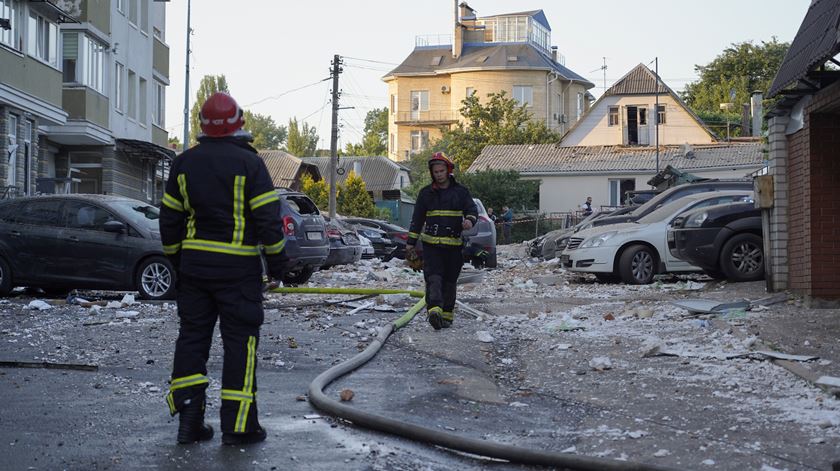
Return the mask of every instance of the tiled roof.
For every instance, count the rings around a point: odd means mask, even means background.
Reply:
[[[647,67],[643,64],[639,64],[605,91],[603,95],[607,96],[614,95],[652,95],[656,93],[657,87],[657,79],[655,74]],[[658,83],[659,94],[670,94],[671,90],[660,79]]]
[[[813,0],[803,21],[768,91],[768,98],[776,95],[795,82],[805,77],[815,66],[820,65],[840,52],[840,36],[838,36],[838,21],[840,21],[840,0]]]
[[[534,145],[490,145],[485,148],[468,170],[472,173],[484,170],[517,170],[523,175],[604,174],[613,173],[645,173],[656,170],[656,150],[652,147],[596,146],[559,147],[553,144]],[[757,168],[764,164],[764,145],[758,142],[709,145],[685,146],[660,146],[660,168],[670,165],[684,171],[721,168]]]
[[[349,157],[341,156],[339,160],[339,168],[344,169],[344,173],[337,176],[336,182],[343,183],[354,168],[356,161],[361,163],[360,175],[365,182],[368,191],[378,191],[399,189],[399,177],[400,171],[408,171],[408,169],[383,156],[360,157],[356,156]],[[304,157],[302,161],[315,165],[319,168],[321,175],[329,175],[329,157]]]
[[[280,187],[291,187],[296,180],[302,165],[306,165],[301,159],[283,151],[277,150],[262,150],[257,153],[264,161],[275,186]],[[312,173],[317,174],[317,169],[312,168]]]
[[[553,70],[566,79],[575,81],[594,87],[593,83],[562,65],[553,61],[550,57],[540,51],[533,45],[526,43],[515,43],[505,44],[493,43],[482,45],[469,43],[464,45],[461,57],[454,59],[449,46],[416,48],[401,64],[390,72],[385,77],[447,74],[455,72],[487,70],[521,70],[525,69],[542,70]],[[516,56],[514,62],[509,59]],[[439,65],[431,65],[438,61]]]

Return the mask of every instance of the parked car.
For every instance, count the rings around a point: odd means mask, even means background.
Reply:
[[[283,283],[289,285],[306,283],[315,271],[321,267],[326,262],[330,249],[330,243],[326,234],[326,224],[316,205],[306,194],[286,189],[277,189],[281,202],[281,213],[284,235],[286,241],[284,250],[289,258],[283,278]]]
[[[339,218],[331,219],[325,216],[326,226],[326,231],[330,246],[328,256],[321,269],[327,269],[335,265],[352,264],[360,260],[362,255],[362,250],[359,238],[353,227],[343,222]]]
[[[611,217],[605,217],[592,222],[592,226],[600,226],[612,224],[631,222],[635,221],[657,209],[673,201],[688,195],[705,192],[715,191],[742,190],[753,191],[753,182],[750,180],[706,180],[701,182],[687,183],[670,188],[658,194],[645,203],[639,206],[631,212],[623,215]]]
[[[632,206],[628,206],[611,211],[597,212],[591,214],[572,227],[558,230],[547,233],[542,239],[538,238],[532,247],[532,256],[539,256],[547,260],[552,259],[565,249],[569,239],[574,233],[587,228],[592,227],[592,221],[605,217],[609,217],[629,213],[636,208]]]
[[[699,267],[714,278],[725,278],[732,281],[756,281],[764,278],[765,270],[761,211],[751,202],[745,202],[712,206],[684,213],[675,218],[668,234],[668,246],[672,255]]]
[[[656,190],[630,190],[625,192],[624,199],[624,204],[630,206],[638,206],[643,204],[647,202],[662,191]]]
[[[373,219],[353,217],[343,219],[347,222],[363,226],[375,228],[384,231],[387,237],[395,244],[396,248],[393,254],[394,258],[405,259],[405,248],[408,237],[408,233],[407,229],[391,223],[379,220]]]
[[[752,198],[753,191],[720,191],[701,193],[685,196],[661,207],[634,222],[592,228],[578,232],[570,240],[560,259],[563,266],[570,271],[593,273],[601,281],[608,282],[620,280],[629,284],[649,284],[657,273],[701,271],[699,268],[673,256],[668,249],[667,240],[668,227],[674,218],[687,210],[714,205],[726,202],[741,201]]]
[[[148,203],[123,197],[107,195],[66,194],[17,198],[0,202],[0,295],[8,295],[15,286],[39,287],[49,294],[62,295],[74,289],[136,290],[143,299],[173,299],[175,294],[175,272],[163,252],[158,224],[159,210]]]
[[[360,234],[358,234],[359,239],[362,252],[361,259],[371,259],[376,258],[376,253],[373,245],[369,239]]]
[[[373,248],[374,252],[370,258],[377,257],[386,261],[392,258],[397,246],[382,230],[375,228],[357,224],[353,224],[359,236],[363,237],[369,241]],[[345,222],[350,223],[348,219],[344,219]],[[363,252],[363,258],[366,258],[364,254]]]

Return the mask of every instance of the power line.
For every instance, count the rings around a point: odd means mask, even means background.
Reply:
[[[244,105],[243,108],[259,104],[269,100],[276,99],[294,92],[302,90],[319,84],[326,81],[330,80],[330,76],[312,83],[288,90],[276,95],[266,97],[251,103]]]

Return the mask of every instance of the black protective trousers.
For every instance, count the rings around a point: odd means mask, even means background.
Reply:
[[[441,246],[423,243],[423,269],[426,288],[426,303],[428,308],[440,307],[446,312],[453,312],[456,302],[456,292],[457,282],[463,263],[462,246]]]
[[[180,327],[174,355],[171,392],[168,401],[173,414],[182,408],[188,400],[204,400],[208,382],[206,364],[209,356],[215,324],[218,318],[223,345],[224,355],[222,378],[222,403],[220,412],[221,430],[225,433],[244,433],[258,430],[256,395],[257,389],[256,374],[257,350],[260,328],[264,319],[262,304],[262,285],[259,277],[231,280],[210,280],[181,276],[179,284],[177,298]]]

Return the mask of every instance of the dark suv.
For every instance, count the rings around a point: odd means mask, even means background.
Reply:
[[[281,201],[281,213],[284,235],[286,241],[284,250],[289,258],[283,280],[284,284],[299,284],[307,282],[314,272],[324,264],[329,254],[329,241],[327,237],[324,219],[314,202],[303,193],[282,188],[277,190]]]
[[[148,203],[123,197],[107,195],[66,194],[18,198],[0,202],[0,296],[9,294],[15,286],[39,287],[51,295],[64,295],[73,289],[137,290],[143,299],[172,299],[175,293],[175,276],[172,266],[164,256],[160,238],[158,209]]]

